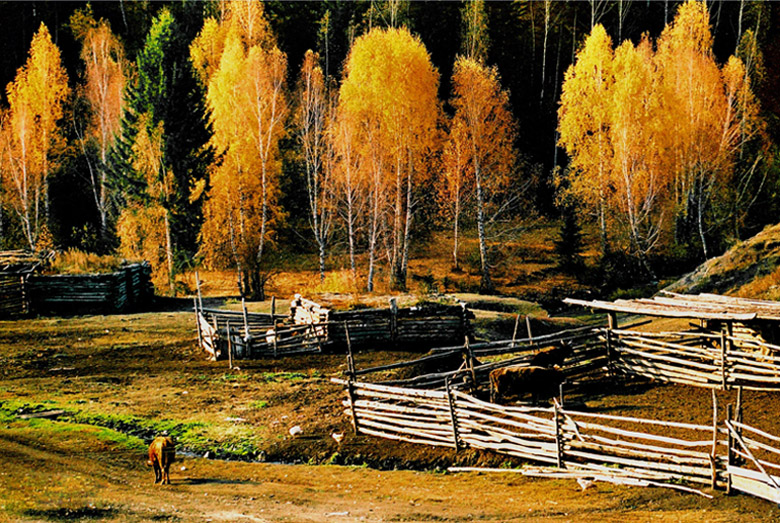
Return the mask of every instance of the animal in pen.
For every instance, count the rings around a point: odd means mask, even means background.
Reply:
[[[555,396],[559,389],[560,384],[564,382],[566,376],[559,370],[554,368],[519,366],[512,366],[495,369],[491,371],[489,377],[491,402],[499,403],[511,397],[519,398],[530,393],[533,404],[541,398],[547,398]]]
[[[158,436],[151,443],[149,449],[149,458],[146,465],[153,467],[155,478],[154,484],[170,484],[170,479],[169,472],[170,466],[175,460],[175,443],[171,437]]]
[[[545,367],[549,368],[556,367],[561,367],[566,358],[570,357],[573,353],[573,349],[571,344],[565,341],[561,341],[558,345],[546,347],[534,353],[529,363],[529,366],[534,367]]]
[[[464,365],[464,356],[462,352],[453,352],[440,354],[432,351],[427,353],[423,357],[424,361],[417,362],[406,367],[398,370],[393,374],[393,379],[401,381],[410,380],[428,375],[456,371]],[[437,353],[440,357],[436,357]]]

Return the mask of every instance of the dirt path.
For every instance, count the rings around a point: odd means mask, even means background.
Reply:
[[[600,484],[583,492],[573,480],[532,480],[513,473],[491,474],[440,474],[406,471],[376,471],[369,468],[262,464],[185,459],[173,465],[171,486],[162,487],[151,485],[152,473],[143,466],[143,454],[106,441],[103,431],[64,425],[53,439],[51,430],[39,431],[15,424],[0,430],[0,454],[5,464],[0,472],[0,521],[199,521],[228,522],[477,521],[499,522],[524,520],[567,521],[755,521],[780,520],[778,508],[744,496],[727,497],[717,492],[714,501],[661,489],[633,489]]]

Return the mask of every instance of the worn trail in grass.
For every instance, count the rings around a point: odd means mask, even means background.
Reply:
[[[380,471],[359,467],[284,465],[232,462],[185,458],[174,465],[171,486],[163,487],[151,485],[152,473],[143,466],[143,450],[133,438],[109,437],[109,431],[44,420],[6,422],[0,432],[4,468],[0,472],[0,521],[63,521],[86,520],[117,521],[296,521],[508,521],[531,520],[575,521],[663,520],[672,521],[766,521],[780,516],[778,509],[746,497],[730,498],[718,494],[714,501],[659,489],[632,489],[600,484],[582,493],[573,480],[531,480],[512,473],[485,475],[472,474],[452,475],[405,471]]]

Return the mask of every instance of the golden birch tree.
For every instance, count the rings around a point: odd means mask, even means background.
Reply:
[[[306,190],[309,206],[309,222],[318,248],[320,280],[325,281],[325,261],[326,249],[330,234],[334,208],[331,172],[332,170],[331,149],[327,134],[327,127],[332,105],[326,87],[326,81],[319,63],[319,55],[309,50],[305,55],[300,74],[296,96],[297,108],[295,118],[295,125],[302,153],[305,172]]]
[[[567,150],[570,160],[569,192],[588,208],[595,210],[599,225],[602,254],[608,251],[607,226],[607,186],[613,158],[608,132],[610,88],[613,81],[612,68],[613,56],[611,40],[601,24],[595,26],[576,56],[576,60],[565,73],[560,102],[558,131],[560,136],[559,144]]]
[[[207,89],[207,102],[211,111],[211,121],[214,132],[212,143],[218,153],[218,160],[212,167],[212,186],[204,210],[201,249],[210,265],[222,265],[232,258],[243,277],[242,292],[263,300],[266,275],[261,272],[267,244],[282,213],[277,204],[281,166],[278,144],[285,132],[284,121],[288,114],[288,102],[284,87],[287,67],[286,55],[279,50],[265,20],[262,3],[234,1],[224,4],[219,19],[207,20],[202,31],[191,46],[192,61]]]
[[[76,37],[82,43],[81,58],[84,64],[84,83],[82,87],[82,95],[87,101],[90,111],[86,130],[82,131],[77,124],[78,136],[89,170],[91,188],[100,222],[100,235],[103,242],[107,241],[109,215],[111,202],[108,183],[109,170],[108,159],[111,148],[115,142],[120,129],[124,100],[123,96],[126,83],[127,65],[124,56],[124,49],[117,37],[113,34],[107,21],[95,21],[89,6],[85,9],[77,11],[71,18],[71,26]],[[97,154],[93,154],[93,147]]]
[[[163,121],[154,126],[145,112],[138,118],[138,133],[133,146],[133,168],[144,177],[147,198],[133,202],[121,212],[117,227],[121,241],[120,250],[125,257],[149,260],[153,270],[153,282],[160,288],[167,286],[173,295],[175,291],[174,283],[173,246],[171,234],[171,206],[176,187],[175,178],[172,171],[165,166],[163,148],[164,126]]]
[[[610,198],[608,202],[616,218],[618,228],[628,239],[628,251],[638,258],[649,275],[655,275],[646,257],[661,241],[664,228],[671,212],[667,204],[669,178],[661,167],[658,139],[662,130],[657,122],[658,104],[653,87],[654,79],[654,66],[652,45],[646,36],[636,48],[630,41],[625,41],[615,52],[612,71],[614,78],[608,103],[609,113],[609,124],[607,131],[613,159],[609,179]]]
[[[486,293],[494,291],[490,272],[486,231],[488,206],[492,195],[507,184],[517,156],[513,146],[516,133],[516,126],[509,109],[509,96],[507,91],[502,89],[497,68],[486,66],[470,58],[458,57],[455,63],[453,75],[453,97],[451,104],[455,110],[449,137],[449,148],[458,149],[468,156],[468,176],[473,179],[476,202],[476,214],[481,265],[481,278],[480,291]]]
[[[363,215],[368,193],[367,181],[363,175],[365,171],[362,167],[359,149],[360,145],[355,136],[358,131],[358,126],[348,120],[348,115],[337,111],[334,118],[330,120],[329,131],[329,139],[334,150],[334,164],[333,181],[337,188],[339,203],[338,208],[346,229],[349,253],[350,267],[353,279],[357,277],[356,263],[357,235],[360,221]]]
[[[658,42],[656,56],[659,78],[660,114],[664,122],[663,145],[665,166],[674,176],[674,196],[678,211],[677,235],[679,241],[686,241],[691,233],[697,234],[704,259],[709,257],[707,216],[719,205],[718,195],[732,180],[735,156],[744,142],[755,134],[760,127],[756,103],[750,90],[749,78],[740,59],[732,56],[722,70],[717,66],[712,49],[713,41],[706,4],[690,0],[679,8],[674,20],[663,32]]]
[[[42,231],[47,228],[48,212],[48,177],[55,166],[55,161],[64,141],[59,123],[63,115],[63,105],[69,94],[68,79],[60,58],[60,51],[53,42],[46,26],[42,24],[33,38],[28,58],[24,66],[19,69],[15,78],[7,87],[9,105],[2,120],[2,157],[0,167],[6,204],[19,218],[29,247],[35,251]]]
[[[373,290],[374,265],[381,223],[386,223],[389,230],[385,238],[391,270],[391,287],[405,288],[412,223],[416,203],[414,189],[428,174],[426,163],[428,155],[439,146],[437,126],[441,116],[437,93],[439,77],[422,42],[411,35],[407,29],[375,29],[355,40],[347,60],[344,79],[340,91],[340,111],[359,128],[353,135],[361,144],[362,165],[370,171],[371,203],[369,234],[369,264],[368,285],[369,291]],[[386,209],[389,215],[381,217],[381,212]]]

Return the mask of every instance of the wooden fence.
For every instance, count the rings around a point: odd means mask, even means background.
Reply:
[[[628,478],[672,487],[683,483],[738,490],[777,502],[780,498],[780,478],[766,471],[780,469],[780,438],[746,425],[730,414],[719,425],[715,403],[712,426],[609,415],[564,409],[555,400],[553,407],[504,406],[486,402],[446,385],[445,390],[426,390],[334,379],[333,383],[344,385],[347,393],[343,405],[357,433],[413,443],[454,448],[468,448],[488,450],[564,469],[583,471],[594,476]]]
[[[9,274],[0,274],[0,318],[4,318],[22,316],[28,314],[30,310],[29,299],[26,289],[26,280],[29,274],[21,273],[13,273]]]
[[[710,388],[723,389],[738,387],[755,390],[777,390],[780,386],[780,347],[756,339],[748,340],[723,333],[717,334],[696,331],[655,333],[641,332],[624,329],[608,329],[606,333],[611,354],[610,360],[616,369],[629,374],[639,375],[658,380]]]
[[[199,344],[212,360],[228,359],[232,367],[232,359],[249,359],[267,357],[278,357],[299,354],[320,352],[322,340],[315,326],[310,324],[300,325],[291,325],[285,317],[274,314],[250,313],[242,302],[242,311],[202,308],[197,297],[194,305]]]
[[[452,305],[426,304],[414,307],[398,308],[394,298],[390,300],[390,308],[362,309],[350,311],[333,311],[297,294],[291,304],[290,319],[297,324],[318,324],[326,345],[346,349],[347,335],[344,325],[348,325],[350,342],[355,348],[359,347],[402,344],[406,346],[433,346],[458,342],[471,333],[470,319],[474,316],[464,305]]]
[[[128,265],[113,273],[95,274],[29,275],[26,286],[29,296],[31,309],[39,313],[64,313],[87,312],[110,313],[121,312],[142,306],[150,302],[154,295],[151,280],[151,269],[148,263]]]
[[[460,389],[467,387],[472,389],[487,384],[490,372],[494,369],[514,365],[527,365],[537,349],[566,342],[572,346],[574,352],[564,363],[562,369],[568,381],[578,380],[586,377],[603,375],[607,367],[607,353],[604,342],[603,329],[590,327],[581,327],[540,336],[490,342],[470,343],[459,346],[441,347],[433,349],[433,353],[414,360],[375,367],[355,370],[353,376],[363,376],[372,375],[370,381],[388,385],[422,388],[443,388],[447,379],[451,380],[452,387]],[[460,365],[449,369],[430,372],[423,372],[416,376],[404,379],[386,379],[388,371],[404,368],[425,368],[435,367],[438,362],[457,362],[456,355],[461,355]],[[351,336],[352,328],[351,324],[349,330]],[[495,361],[486,361],[491,357]]]

